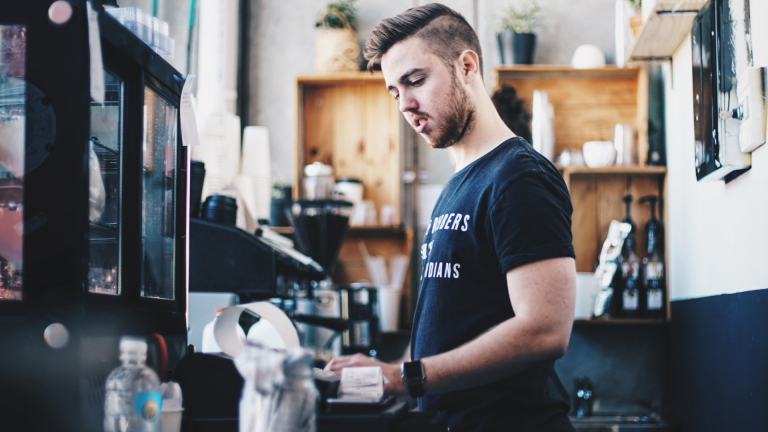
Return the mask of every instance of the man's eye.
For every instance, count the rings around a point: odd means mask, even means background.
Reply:
[[[411,85],[413,86],[417,86],[422,84],[424,81],[424,79],[422,78],[418,79],[417,79],[413,81],[412,81]]]
[[[393,96],[395,100],[398,100],[399,98],[399,94],[394,94]]]

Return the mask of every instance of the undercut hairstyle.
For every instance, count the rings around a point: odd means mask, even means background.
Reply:
[[[472,50],[478,55],[479,61],[480,74],[482,78],[483,68],[482,53],[477,35],[463,16],[447,6],[437,3],[432,3],[410,9],[394,17],[384,19],[373,29],[366,43],[364,55],[368,63],[368,70],[372,72],[376,67],[380,67],[382,56],[394,45],[411,37],[419,38],[426,46],[429,51],[436,55],[448,66],[451,71],[455,72],[454,64],[462,52],[466,50]]]

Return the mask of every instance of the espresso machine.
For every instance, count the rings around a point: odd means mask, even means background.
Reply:
[[[320,200],[300,200],[294,203],[288,216],[294,229],[293,244],[276,241],[267,229],[259,229],[253,234],[236,227],[234,220],[224,223],[211,217],[190,219],[190,292],[195,293],[235,293],[241,303],[267,300],[278,306],[295,321],[302,338],[302,345],[326,359],[343,354],[363,353],[368,354],[380,340],[378,328],[378,305],[375,288],[363,285],[337,288],[328,282],[335,266],[348,228],[351,202],[324,199]]]
[[[106,377],[119,363],[118,346],[121,335],[153,335],[166,353],[167,371],[172,371],[186,352],[187,268],[187,149],[183,146],[179,120],[180,98],[185,78],[152,49],[103,10],[100,0],[1,0],[0,5],[0,353],[0,411],[4,430],[103,431],[104,386]],[[169,375],[151,357],[157,346],[150,346],[150,363],[165,381]]]

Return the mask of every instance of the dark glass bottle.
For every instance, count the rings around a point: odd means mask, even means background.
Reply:
[[[656,206],[658,197],[651,195],[640,199],[640,203],[649,203],[651,208],[651,213],[650,218],[645,226],[645,232],[647,239],[647,256],[643,260],[643,294],[645,306],[645,315],[651,317],[663,317],[666,313],[666,295],[664,259],[662,239],[663,239],[663,227],[660,221],[656,217]]]
[[[619,316],[628,317],[634,317],[643,315],[643,303],[641,299],[640,269],[641,265],[639,257],[635,254],[636,243],[635,236],[636,232],[636,228],[631,219],[630,212],[630,207],[632,200],[632,196],[628,195],[623,198],[626,208],[626,215],[623,222],[630,224],[632,228],[623,245],[619,270],[621,277],[621,289],[614,292],[618,294]]]

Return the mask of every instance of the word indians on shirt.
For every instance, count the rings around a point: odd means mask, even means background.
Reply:
[[[451,213],[439,216],[430,221],[426,231],[425,242],[422,246],[421,252],[422,258],[425,262],[422,278],[436,278],[459,279],[461,265],[459,263],[443,262],[426,262],[430,256],[434,245],[434,240],[426,243],[427,238],[432,234],[439,230],[446,230],[468,232],[470,215],[464,215],[460,213]]]

